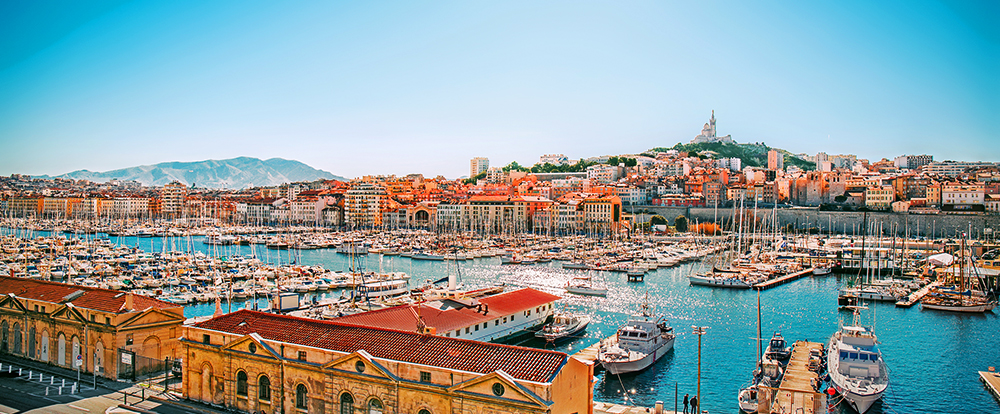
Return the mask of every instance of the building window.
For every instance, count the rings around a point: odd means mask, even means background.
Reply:
[[[344,392],[340,397],[340,414],[353,414],[354,410],[353,404],[354,400],[351,394]]]
[[[359,360],[359,361],[356,362],[355,366],[356,370],[358,373],[362,373],[365,371],[366,367],[364,362]]]
[[[246,372],[241,370],[237,372],[236,379],[236,395],[246,397],[248,394],[248,378]]]
[[[258,390],[258,400],[269,401],[270,399],[270,383],[269,379],[266,375],[262,375],[259,379]]]
[[[210,337],[211,339],[210,335],[206,334],[203,334],[203,344],[210,344],[211,342]]]
[[[299,384],[296,388],[296,398],[295,400],[296,408],[303,409],[307,409],[307,390],[304,384]]]
[[[134,341],[133,334],[127,334],[126,337],[126,345],[133,345]]]
[[[255,343],[251,342],[248,347],[249,352],[251,353],[255,353],[257,349],[257,347]]]
[[[421,371],[420,374],[420,381],[423,382],[427,382],[427,383],[431,382],[431,372]]]
[[[502,396],[505,392],[505,388],[502,383],[497,382],[492,385],[492,391],[497,397]]]
[[[90,321],[92,322],[96,322],[96,315],[92,314],[90,316]]]
[[[498,320],[495,320],[495,326],[498,326],[500,322],[499,318]]]
[[[298,360],[302,361],[306,361],[307,357],[306,351],[299,351],[298,354]]]
[[[475,331],[477,331],[481,328],[480,327],[477,323],[475,326]]]
[[[368,408],[368,414],[382,414],[383,410],[383,405],[380,400],[374,398],[369,401]]]
[[[111,325],[111,318],[109,317],[105,317],[105,324],[107,325]]]
[[[426,409],[422,409],[418,411],[418,414],[432,414]]]
[[[470,328],[468,327],[465,328],[465,333],[468,334],[470,333]]]

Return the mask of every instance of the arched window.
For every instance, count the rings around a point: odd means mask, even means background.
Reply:
[[[27,346],[27,352],[29,358],[35,358],[36,348],[36,328],[33,326],[28,329]]]
[[[237,372],[236,377],[236,394],[239,396],[244,396],[244,397],[248,395],[248,378],[247,373],[241,370]]]
[[[431,414],[429,410],[425,409],[422,409],[418,411],[418,414]]]
[[[369,401],[368,408],[368,414],[382,414],[383,410],[383,404],[376,398],[374,398]]]
[[[307,408],[307,390],[305,384],[298,384],[296,388],[296,393],[295,404],[296,408],[305,409]]]
[[[263,400],[270,401],[270,383],[269,379],[266,375],[262,375],[259,379],[258,384],[258,399]]]
[[[0,324],[0,340],[0,352],[7,352],[8,348],[9,335],[8,328],[8,322],[3,320]]]
[[[21,328],[19,323],[13,323],[13,336],[12,340],[13,346],[13,353],[18,354],[22,353],[21,346]]]
[[[354,408],[353,406],[354,400],[351,394],[345,391],[340,397],[340,414],[353,414]]]

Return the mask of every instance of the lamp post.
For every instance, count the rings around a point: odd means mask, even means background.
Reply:
[[[698,336],[698,357],[697,380],[697,402],[698,412],[701,412],[702,402],[702,397],[700,392],[701,378],[701,350],[702,336],[707,332],[707,327],[693,326],[692,325],[693,333]]]

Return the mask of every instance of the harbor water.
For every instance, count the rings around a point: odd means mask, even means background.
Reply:
[[[499,258],[484,258],[464,261],[416,261],[401,256],[364,255],[356,262],[367,271],[402,271],[411,275],[411,287],[455,273],[467,286],[485,286],[500,282],[512,287],[530,287],[564,297],[558,306],[592,315],[594,319],[585,334],[554,349],[571,354],[613,334],[639,306],[647,293],[657,312],[666,315],[678,336],[673,350],[649,369],[638,374],[615,376],[598,371],[593,398],[598,401],[651,407],[660,400],[669,411],[684,394],[697,394],[698,337],[692,333],[692,325],[708,327],[702,339],[701,360],[702,409],[714,413],[737,413],[736,392],[749,383],[756,358],[757,312],[757,292],[746,290],[732,290],[690,286],[686,276],[705,269],[709,263],[692,262],[648,272],[642,283],[627,283],[625,273],[589,272],[593,278],[608,285],[607,298],[569,295],[563,289],[568,280],[584,271],[562,269],[558,261],[528,265],[501,265]],[[1000,407],[979,381],[976,372],[1000,364],[1000,320],[996,314],[970,315],[924,310],[918,305],[907,309],[894,307],[892,303],[872,303],[862,314],[863,325],[874,325],[892,381],[881,402],[874,406],[870,413],[926,413],[946,411],[965,413],[1000,412]],[[778,331],[790,342],[804,340],[826,343],[841,321],[850,322],[851,313],[837,309],[837,291],[852,275],[833,275],[807,278],[761,292],[763,339]],[[208,246],[200,238],[112,237],[110,241],[152,252],[168,250],[199,251],[212,256],[239,255],[255,256],[269,263],[320,265],[327,269],[348,271],[349,258],[330,249],[295,251],[269,250],[261,246]],[[193,304],[184,309],[187,317],[211,315],[215,304]],[[544,348],[545,344],[531,339],[521,345]],[[232,310],[248,306],[245,302],[232,303]],[[853,412],[849,407],[836,407],[834,412]],[[323,295],[340,295],[335,290]]]

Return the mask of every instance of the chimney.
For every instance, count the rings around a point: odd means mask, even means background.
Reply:
[[[133,311],[134,309],[134,297],[133,293],[129,292],[125,294],[125,302],[124,306],[125,310],[129,311]]]

